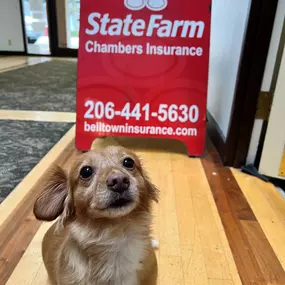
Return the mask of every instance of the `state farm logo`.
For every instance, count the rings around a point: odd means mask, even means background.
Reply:
[[[168,0],[124,0],[125,6],[130,10],[136,11],[141,10],[146,7],[150,10],[153,11],[160,11],[166,8],[168,4]]]
[[[130,12],[126,15],[114,17],[110,12],[101,13],[99,12],[93,11],[88,14],[88,24],[85,29],[85,34],[91,36],[99,34],[102,36],[121,36],[128,37],[132,36],[137,37],[146,37],[173,38],[179,37],[182,38],[202,38],[203,36],[206,25],[204,21],[189,19],[190,20],[182,19],[168,19],[165,14],[157,12],[166,8],[168,4],[168,0],[124,0],[125,5],[128,9],[136,11],[146,8],[152,11],[158,11],[155,13],[150,15],[147,19],[143,18],[138,18],[138,13],[134,13]]]

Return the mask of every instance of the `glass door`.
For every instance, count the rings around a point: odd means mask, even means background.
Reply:
[[[79,42],[79,28],[80,6],[80,0],[48,0],[48,12],[49,16],[51,52],[55,56],[72,57],[76,57],[78,52]]]
[[[80,14],[80,0],[66,0],[67,4],[67,14],[66,18],[67,26],[66,24],[67,38],[67,47],[69,48],[78,49],[79,45],[79,28],[80,20],[79,22]]]
[[[25,29],[25,34],[27,46],[27,54],[46,55],[50,55],[50,42],[48,28],[47,5],[46,0],[22,0],[23,14]]]

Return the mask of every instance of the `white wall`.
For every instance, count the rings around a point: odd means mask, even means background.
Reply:
[[[24,51],[23,37],[21,20],[20,7],[19,0],[0,0],[0,51]],[[9,42],[10,39],[10,44]]]
[[[212,13],[211,47],[210,60],[209,86],[208,93],[208,110],[217,122],[225,138],[227,135],[237,79],[239,64],[247,25],[251,2],[251,0],[213,0]]]

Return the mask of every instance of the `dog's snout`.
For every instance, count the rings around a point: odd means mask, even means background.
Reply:
[[[125,175],[121,173],[111,173],[107,179],[107,185],[110,190],[120,193],[125,191],[128,190],[129,186],[130,186],[130,182],[129,178]]]

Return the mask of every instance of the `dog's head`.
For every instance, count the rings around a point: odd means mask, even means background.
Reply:
[[[126,216],[136,211],[149,211],[150,200],[158,201],[158,189],[152,184],[144,170],[139,159],[133,152],[121,147],[109,147],[101,150],[90,151],[81,155],[75,160],[67,174],[60,168],[55,168],[49,176],[47,180],[43,185],[42,193],[35,203],[34,208],[34,214],[39,220],[50,221],[55,220],[59,215],[64,223],[70,218],[80,219],[117,218]]]

